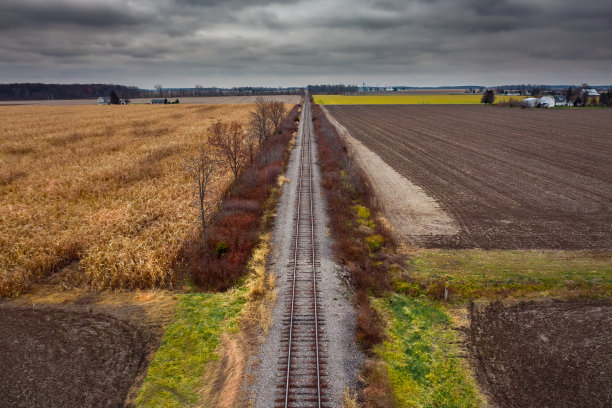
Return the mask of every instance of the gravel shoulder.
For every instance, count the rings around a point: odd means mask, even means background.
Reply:
[[[363,361],[363,356],[355,340],[356,312],[350,300],[350,293],[338,274],[340,268],[332,259],[330,233],[327,228],[328,215],[321,185],[321,176],[316,160],[316,147],[312,147],[315,164],[313,168],[315,209],[317,222],[315,231],[320,261],[321,280],[317,283],[323,298],[321,307],[325,324],[328,384],[325,395],[330,398],[331,406],[337,407],[341,406],[343,393],[346,388],[356,389],[358,385],[358,373]],[[251,374],[256,379],[249,390],[255,407],[270,407],[278,396],[277,387],[280,377],[284,378],[284,373],[278,372],[278,361],[281,354],[281,332],[283,312],[287,306],[284,301],[291,288],[287,275],[292,270],[288,266],[292,260],[292,243],[289,237],[293,234],[299,167],[299,158],[301,151],[302,124],[311,118],[302,118],[295,146],[290,158],[286,175],[291,181],[283,186],[283,193],[277,208],[269,267],[276,277],[277,281],[278,300],[272,313],[273,323],[269,336],[261,346],[258,354],[252,358],[251,364],[256,367]]]
[[[351,153],[368,177],[375,194],[384,213],[391,225],[394,233],[401,241],[419,244],[427,237],[456,235],[459,231],[459,227],[453,218],[431,197],[426,194],[423,189],[409,181],[358,140],[351,136],[350,132],[335,119],[326,108],[321,106],[327,117],[346,141]]]

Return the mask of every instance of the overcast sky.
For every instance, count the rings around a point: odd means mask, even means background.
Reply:
[[[166,87],[221,86],[299,86],[318,83],[431,86],[443,85],[529,83],[564,84],[569,83],[612,84],[612,0],[325,0],[0,0],[0,82],[114,83],[151,88],[159,82]]]

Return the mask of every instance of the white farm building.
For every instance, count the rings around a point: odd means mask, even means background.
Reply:
[[[540,98],[539,99],[539,106],[543,108],[551,108],[555,106],[555,101],[553,97],[551,96],[544,96]]]
[[[538,99],[539,98],[526,98],[521,101],[521,106],[527,108],[533,108],[537,107],[539,102]]]

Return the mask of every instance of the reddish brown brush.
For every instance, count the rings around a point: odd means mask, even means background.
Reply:
[[[331,214],[330,223],[334,238],[334,251],[336,256],[349,270],[352,284],[357,294],[355,298],[359,311],[357,323],[357,339],[365,350],[369,351],[384,339],[384,319],[371,305],[369,298],[369,293],[381,293],[388,288],[389,280],[387,272],[390,262],[386,253],[378,254],[375,263],[366,241],[367,236],[373,232],[360,228],[356,213],[351,208],[358,203],[376,211],[370,191],[370,187],[361,169],[356,166],[349,155],[344,141],[322,113],[318,105],[313,105],[314,126],[318,143],[318,155],[322,173],[322,182]],[[384,237],[387,248],[393,248],[395,243],[389,231],[383,225],[375,225],[373,229],[374,233]]]
[[[260,221],[267,200],[288,159],[287,147],[297,126],[292,120],[297,112],[297,106],[282,122],[279,131],[269,136],[268,142],[264,144],[251,166],[245,169],[227,193],[224,203],[210,226],[205,249],[199,242],[186,243],[185,254],[193,282],[201,288],[223,290],[232,286],[243,273],[250,254],[257,241],[259,232],[261,228]]]

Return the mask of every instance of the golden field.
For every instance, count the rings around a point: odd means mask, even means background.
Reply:
[[[345,105],[378,104],[481,104],[482,94],[450,94],[446,95],[440,94],[424,94],[422,95],[414,94],[408,95],[313,95],[314,103],[326,105]],[[519,100],[526,98],[526,96],[517,96],[495,95],[495,103],[502,101],[509,101],[510,99]]]
[[[192,205],[195,191],[184,169],[183,157],[196,149],[197,144],[205,140],[208,127],[217,119],[247,121],[250,105],[184,105],[146,106],[126,106],[2,107],[0,114],[0,296],[16,296],[40,278],[67,286],[80,285],[96,289],[113,288],[143,288],[173,284],[173,269],[179,260],[183,243],[198,235],[198,212]],[[222,191],[232,179],[229,175],[217,185],[217,191]]]

